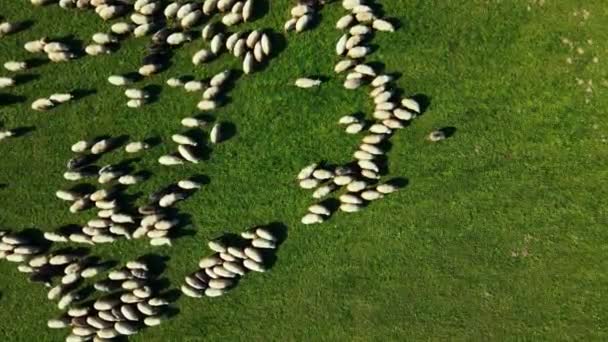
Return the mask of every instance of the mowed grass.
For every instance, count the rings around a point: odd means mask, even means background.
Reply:
[[[192,175],[205,174],[211,182],[178,207],[191,216],[190,234],[175,241],[173,248],[153,248],[144,241],[122,241],[110,246],[95,246],[91,253],[123,262],[151,252],[168,257],[166,275],[177,288],[186,274],[195,270],[198,258],[209,253],[205,242],[223,232],[238,232],[257,224],[279,222],[288,226],[288,237],[279,250],[277,263],[268,274],[248,274],[233,291],[221,298],[196,300],[184,297],[175,302],[180,314],[163,324],[132,337],[133,341],[255,340],[264,341],[511,340],[604,340],[608,338],[607,321],[608,254],[607,121],[608,35],[604,24],[608,19],[608,9],[602,0],[578,1],[439,1],[403,0],[381,2],[386,13],[400,21],[402,27],[394,34],[377,34],[373,42],[379,47],[369,61],[383,61],[387,71],[401,73],[398,83],[406,95],[423,94],[430,98],[429,111],[392,138],[387,178],[408,178],[408,186],[356,214],[337,213],[324,225],[305,227],[298,222],[312,201],[309,192],[299,189],[293,179],[301,167],[321,159],[336,163],[349,161],[359,138],[346,135],[336,123],[340,116],[371,108],[365,90],[345,91],[333,73],[334,45],[339,36],[333,24],[344,12],[338,4],[325,7],[319,27],[303,34],[285,36],[285,47],[264,71],[240,78],[230,94],[230,104],[212,113],[216,120],[235,124],[236,136],[212,149],[209,160],[194,166],[161,169],[155,159],[174,149],[169,135],[181,131],[180,118],[195,114],[198,96],[163,86],[168,77],[183,75],[208,77],[228,67],[238,68],[236,59],[226,56],[204,67],[193,68],[189,57],[206,43],[198,40],[176,51],[170,69],[137,85],[163,85],[159,100],[139,110],[127,109],[122,91],[105,82],[109,74],[129,72],[139,67],[147,39],[129,39],[116,54],[42,66],[27,71],[36,79],[0,93],[25,97],[25,101],[0,106],[0,120],[6,128],[35,127],[27,136],[0,142],[0,221],[1,228],[52,230],[65,224],[86,222],[91,213],[74,216],[53,192],[71,185],[61,178],[73,141],[103,135],[128,135],[133,141],[159,135],[164,143],[142,155],[136,169],[152,171],[153,177],[132,191],[144,195],[167,184]],[[63,339],[67,332],[46,329],[46,320],[61,314],[42,286],[30,284],[12,263],[0,262],[0,336],[3,341],[51,341]],[[88,43],[91,35],[111,26],[89,12],[66,11],[54,6],[35,9],[26,0],[0,2],[0,15],[12,21],[33,20],[28,30],[0,39],[0,61],[31,58],[22,48],[24,42],[41,37],[73,37]],[[36,98],[74,89],[90,90],[96,93],[46,113],[33,112],[28,106]],[[280,33],[292,1],[268,1],[268,14],[241,29],[268,28]],[[290,86],[295,78],[307,75],[333,76],[318,89],[303,90]],[[433,145],[424,139],[432,129],[454,126],[457,133],[446,141]],[[103,164],[128,158],[122,151],[103,157]],[[581,55],[560,41],[566,37],[585,50]],[[576,83],[577,78],[593,82],[591,93]]]

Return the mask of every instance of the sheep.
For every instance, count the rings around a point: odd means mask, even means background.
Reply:
[[[265,272],[266,270],[262,264],[251,259],[247,259],[243,261],[243,266],[250,270],[257,272]]]
[[[159,158],[158,161],[161,165],[169,166],[180,165],[184,164],[184,160],[181,158],[176,156],[170,155],[164,155]]]
[[[140,176],[130,175],[124,175],[118,178],[118,183],[125,185],[133,185],[138,183],[144,179]]]
[[[203,101],[198,102],[197,107],[199,110],[204,111],[209,111],[217,108],[218,107],[218,103],[216,101],[212,100],[201,100]]]
[[[192,12],[198,7],[197,4],[193,3],[187,3],[183,5],[182,5],[176,13],[176,17],[181,20],[182,19],[187,15]]]
[[[126,145],[124,150],[128,153],[137,153],[147,149],[151,147],[150,146],[149,144],[144,142],[136,141],[137,142],[132,142]]]
[[[226,39],[226,47],[228,51],[232,52],[238,40],[239,41],[241,38],[241,32],[236,32],[232,34]]]
[[[190,117],[186,117],[181,120],[181,124],[185,127],[192,128],[198,128],[207,126],[208,122],[196,118]]]
[[[340,56],[345,54],[347,50],[346,47],[349,37],[347,34],[343,34],[336,44],[335,50],[337,55]]]
[[[9,61],[3,64],[4,68],[8,70],[9,71],[16,72],[26,70],[28,67],[26,62],[14,61]]]
[[[158,2],[151,2],[141,7],[138,11],[141,14],[150,16],[155,14],[157,11],[161,9],[161,4]]]
[[[228,79],[230,75],[230,71],[229,70],[225,70],[225,71],[219,73],[213,76],[210,81],[210,85],[213,87],[221,87]]]
[[[42,38],[40,39],[26,42],[24,45],[24,49],[29,52],[32,53],[39,53],[44,52],[44,48],[47,43],[46,38]]]
[[[379,172],[380,170],[376,163],[370,160],[358,160],[358,162],[357,162],[360,168],[364,170],[370,170],[375,172]]]
[[[343,30],[349,27],[355,20],[355,19],[352,14],[348,14],[338,19],[338,21],[336,23],[336,28],[340,30]]]
[[[19,26],[18,24],[7,22],[4,22],[0,23],[0,37],[16,32],[18,30]]]
[[[217,33],[212,39],[210,44],[211,50],[212,53],[216,55],[221,52],[221,50],[224,45],[224,35],[221,33]]]
[[[300,88],[310,88],[318,86],[322,83],[322,81],[318,79],[302,78],[300,78],[295,81],[295,85]]]
[[[345,130],[347,134],[356,134],[360,132],[364,129],[364,125],[358,122],[354,122],[356,123],[349,124],[346,128]]]
[[[272,51],[272,47],[270,39],[266,33],[263,33],[260,39],[260,44],[262,51],[266,56],[270,56],[270,55]]]
[[[110,75],[107,80],[111,84],[117,86],[123,86],[128,84],[132,81],[128,78],[124,76],[120,75]]]
[[[355,66],[356,63],[353,60],[347,59],[339,61],[336,65],[335,64],[334,71],[337,73],[341,73],[346,71],[350,69]]]
[[[215,144],[219,143],[223,141],[222,128],[223,127],[221,123],[218,123],[213,126],[211,131],[210,134],[210,142],[214,144]]]
[[[59,104],[68,102],[74,98],[74,97],[72,94],[68,93],[54,93],[56,94],[52,94],[49,98],[52,102],[59,103]]]
[[[103,54],[107,54],[111,53],[111,51],[107,46],[96,44],[90,44],[85,47],[85,53],[91,56],[95,56]]]
[[[410,110],[418,114],[422,113],[421,112],[421,109],[419,103],[414,99],[408,98],[406,98],[402,100],[402,106],[409,110]]]
[[[217,97],[219,96],[221,91],[219,87],[211,87],[207,89],[206,89],[203,94],[203,99],[208,100],[212,100]]]
[[[48,56],[49,60],[55,63],[64,62],[68,61],[75,58],[76,56],[75,54],[67,52],[50,52],[52,53],[48,53],[47,58]]]
[[[218,0],[206,0],[203,4],[203,13],[207,15],[209,15],[213,13],[217,8],[217,4]]]
[[[149,76],[158,72],[162,69],[162,65],[158,64],[150,63],[152,64],[146,64],[142,66],[138,69],[138,73],[143,76]]]
[[[188,92],[196,92],[200,91],[204,88],[204,84],[200,81],[193,81],[195,80],[187,82],[184,85],[184,89]]]
[[[133,88],[128,88],[130,89],[126,89],[124,93],[126,97],[130,98],[131,99],[145,99],[149,96],[145,90]]]
[[[404,126],[401,121],[390,118],[382,121],[383,126],[384,125],[390,129],[399,129],[404,128]]]
[[[91,153],[95,155],[104,153],[108,151],[112,146],[114,142],[110,139],[102,139],[94,144],[91,148]]]
[[[175,134],[170,138],[176,143],[182,145],[187,145],[196,146],[198,145],[196,141],[193,139],[187,136],[180,134]]]
[[[358,47],[354,47],[347,52],[348,57],[355,59],[363,58],[364,57],[368,55],[371,51],[372,50],[368,47],[364,46],[356,46]]]
[[[292,18],[285,22],[284,26],[284,30],[287,31],[291,31],[295,29],[296,25],[297,21],[298,23],[298,18]]]
[[[372,24],[373,28],[379,31],[390,32],[394,32],[395,28],[393,24],[385,20],[381,19],[375,19]]]
[[[133,35],[136,37],[142,37],[148,34],[153,31],[156,27],[156,25],[148,23],[143,23],[136,27],[133,31]]]
[[[196,156],[191,147],[187,145],[179,145],[178,147],[178,151],[181,157],[190,162],[195,164],[199,163],[200,159]]]
[[[123,22],[119,22],[114,24],[113,24],[110,29],[114,34],[121,35],[125,35],[131,32],[135,29],[135,25],[128,23]]]
[[[358,35],[363,36],[371,33],[371,29],[367,26],[366,25],[358,24],[359,25],[352,26],[349,30],[350,35],[354,36]]]
[[[246,22],[247,22],[252,18],[254,9],[255,8],[253,0],[246,0],[244,4],[242,9],[242,13],[243,21]]]
[[[243,61],[243,70],[245,74],[249,74],[253,72],[254,64],[254,60],[253,55],[251,52],[247,52]]]
[[[432,142],[437,142],[443,140],[445,140],[447,137],[444,131],[440,130],[437,130],[432,132],[427,136],[427,140],[431,141]]]
[[[9,137],[12,137],[16,134],[12,131],[8,130],[3,130],[5,131],[0,131],[0,141],[1,141]]]
[[[180,4],[177,2],[173,2],[169,4],[168,4],[163,11],[164,16],[168,19],[172,19],[176,17],[177,13],[178,12],[180,8]]]
[[[41,98],[36,100],[31,104],[31,108],[34,110],[39,111],[45,111],[50,109],[54,107],[55,106],[54,102],[47,98]]]
[[[180,45],[191,40],[191,38],[186,34],[182,32],[176,32],[169,35],[166,40],[167,44],[175,46]]]
[[[239,23],[243,20],[243,16],[239,13],[228,13],[222,17],[222,23],[227,26],[231,26],[235,25]]]
[[[312,196],[313,198],[318,199],[323,198],[336,189],[336,188],[335,184],[331,183],[322,186],[315,190]]]
[[[179,78],[171,77],[173,78],[169,78],[166,82],[167,85],[173,88],[181,87],[184,86],[184,81]]]
[[[356,79],[347,79],[344,83],[343,85],[345,89],[353,90],[359,88],[362,84],[362,82],[360,78]]]
[[[192,63],[196,66],[201,65],[199,64],[205,63],[211,60],[214,56],[214,54],[210,51],[206,49],[201,49],[193,55],[192,59]]]
[[[326,180],[330,179],[334,177],[334,174],[330,171],[323,169],[316,169],[312,174],[313,177],[318,180]]]
[[[132,108],[139,108],[145,104],[146,103],[144,100],[138,99],[132,99],[128,101],[127,102],[127,107]]]
[[[104,45],[114,43],[115,43],[119,40],[116,37],[110,34],[104,33],[95,33],[92,37],[93,42],[100,45]]]
[[[317,167],[318,165],[316,162],[305,167],[298,173],[297,178],[299,180],[304,180],[310,178]]]
[[[317,204],[310,206],[308,209],[309,212],[318,215],[322,215],[327,216],[331,215],[331,212],[325,206],[318,204]]]
[[[299,182],[299,186],[304,189],[313,189],[317,187],[320,184],[319,180],[315,179],[305,179]]]
[[[5,88],[11,87],[15,85],[16,83],[16,82],[13,78],[9,77],[0,77],[0,89]]]
[[[181,19],[180,24],[183,28],[189,28],[196,25],[200,20],[202,16],[202,12],[199,10],[194,10],[185,16]]]
[[[341,210],[348,213],[352,213],[360,211],[361,207],[361,206],[356,204],[344,203],[345,204],[341,204],[340,209]]]
[[[295,29],[298,33],[303,31],[309,27],[313,20],[313,16],[311,14],[307,14],[302,16],[298,19],[297,20],[295,24]]]

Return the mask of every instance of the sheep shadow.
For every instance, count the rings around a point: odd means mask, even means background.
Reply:
[[[19,127],[12,129],[13,134],[14,132],[14,137],[21,137],[26,135],[36,130],[36,127],[34,126],[21,126],[23,127]]]
[[[14,77],[15,83],[18,85],[26,84],[27,83],[36,80],[40,78],[40,75],[38,74],[19,74]]]
[[[439,129],[440,133],[441,132],[445,135],[446,139],[452,137],[456,132],[457,130],[458,129],[452,126],[449,126]]]
[[[0,106],[8,105],[12,105],[18,103],[24,102],[26,101],[26,97],[25,96],[21,96],[3,93],[0,93]]]

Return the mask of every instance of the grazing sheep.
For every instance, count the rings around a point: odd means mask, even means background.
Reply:
[[[368,55],[371,51],[371,49],[365,46],[358,46],[351,49],[347,52],[348,57],[355,59],[363,58],[364,57]]]
[[[26,62],[14,61],[9,61],[5,63],[4,64],[4,68],[8,70],[9,71],[16,72],[26,70],[28,67]]]
[[[14,132],[13,132],[9,130],[3,130],[5,131],[0,131],[0,141],[1,141],[9,137],[11,137],[15,135]]]
[[[159,72],[162,68],[162,65],[158,64],[147,64],[142,66],[138,69],[138,73],[143,76],[149,76]]]
[[[243,70],[245,74],[249,74],[252,73],[255,65],[254,62],[255,60],[253,55],[251,52],[247,52],[243,61]]]
[[[181,123],[182,125],[189,128],[198,128],[207,126],[209,124],[206,121],[191,117],[187,117],[183,119],[182,118]]]
[[[14,79],[9,77],[0,77],[0,89],[5,88],[11,87],[15,85],[16,83]]]
[[[52,53],[48,53],[47,58],[48,56],[49,60],[56,63],[69,61],[70,60],[76,57],[75,54],[67,52],[50,52]]]
[[[241,22],[243,19],[242,15],[239,13],[228,13],[222,17],[222,23],[227,26],[232,26],[237,24]]]
[[[146,103],[145,100],[137,99],[132,99],[127,102],[127,107],[132,108],[139,108],[145,104]]]
[[[114,34],[121,35],[125,35],[133,31],[135,27],[135,25],[128,23],[123,22],[119,22],[114,24],[113,24],[110,29]]]
[[[132,142],[126,145],[124,150],[128,153],[137,153],[150,148],[149,144],[144,142],[136,141],[137,142]]]
[[[190,162],[195,164],[199,163],[200,159],[196,156],[191,147],[187,145],[179,145],[178,147],[178,151],[181,157]]]
[[[192,59],[192,63],[197,66],[203,63],[205,63],[211,60],[214,56],[214,54],[210,51],[206,49],[201,49],[193,55]]]
[[[112,139],[107,138],[109,139],[103,139],[95,143],[91,148],[91,153],[94,154],[101,154],[106,152],[112,147],[113,143]]]
[[[446,139],[447,137],[444,131],[440,130],[436,130],[436,131],[431,132],[427,137],[428,140],[432,142],[436,142],[441,141]]]
[[[54,102],[47,98],[42,98],[34,101],[31,106],[32,109],[38,111],[45,111],[50,109],[54,107],[55,106]]]
[[[182,32],[176,32],[169,35],[166,40],[167,44],[175,46],[180,45],[191,40],[190,36]]]
[[[322,81],[317,79],[304,78],[300,78],[295,81],[295,85],[298,87],[303,88],[310,88],[318,86],[322,83]]]
[[[19,25],[14,23],[7,22],[3,22],[1,23],[0,24],[0,37],[10,34],[16,31],[19,27]],[[41,0],[37,0],[39,1]]]
[[[421,109],[419,104],[416,100],[407,98],[406,98],[402,100],[402,103],[403,107],[416,113],[419,114],[421,113]]]
[[[180,134],[175,134],[171,137],[174,142],[181,145],[185,145],[196,146],[198,145],[196,141],[193,139],[187,136]]]
[[[110,34],[104,33],[95,33],[92,37],[93,42],[100,45],[104,45],[114,43],[115,43],[119,40],[116,37]]]
[[[336,188],[335,184],[330,183],[320,187],[312,194],[313,198],[318,199],[323,198],[336,189]]]
[[[120,75],[112,75],[108,77],[108,82],[113,85],[118,86],[123,86],[128,84],[131,83],[131,80],[124,76]]]
[[[47,43],[47,42],[46,38],[42,38],[40,39],[26,42],[24,45],[24,49],[29,52],[32,53],[39,53],[44,52],[44,48]]]
[[[390,32],[394,32],[395,30],[394,25],[391,23],[385,20],[381,19],[377,19],[375,20],[374,20],[372,25],[374,29],[378,30],[379,31]]]
[[[52,101],[56,103],[64,103],[68,102],[74,98],[74,97],[72,94],[68,93],[56,93],[54,94],[53,94],[48,98]]]
[[[309,27],[313,20],[313,15],[311,14],[307,14],[300,17],[297,20],[295,24],[295,31],[299,33],[305,30]]]

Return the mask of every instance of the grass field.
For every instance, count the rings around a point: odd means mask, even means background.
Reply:
[[[237,232],[256,224],[279,222],[288,227],[288,236],[278,252],[278,261],[269,273],[248,275],[235,290],[217,299],[180,298],[175,305],[181,311],[172,319],[133,337],[133,341],[253,340],[260,341],[533,340],[608,340],[608,230],[608,119],[605,112],[608,107],[608,7],[604,0],[575,1],[490,0],[450,1],[394,0],[381,2],[388,16],[398,18],[402,26],[394,34],[377,34],[374,41],[379,47],[369,60],[385,62],[386,70],[403,74],[397,82],[407,95],[424,94],[431,100],[426,113],[392,138],[387,179],[403,176],[409,185],[357,214],[336,213],[326,224],[304,227],[299,221],[313,199],[293,181],[299,169],[312,162],[326,160],[337,163],[349,161],[359,138],[346,135],[336,122],[343,115],[371,107],[364,91],[346,91],[333,73],[334,45],[340,34],[333,26],[344,11],[338,4],[325,7],[319,27],[303,34],[285,34],[285,47],[264,71],[239,78],[232,92],[230,104],[212,114],[218,120],[235,124],[236,136],[212,149],[209,160],[199,165],[161,169],[155,159],[174,149],[170,135],[181,130],[179,119],[196,113],[197,96],[163,86],[167,78],[184,74],[206,78],[228,67],[239,68],[236,58],[224,57],[205,67],[193,68],[189,57],[204,44],[199,39],[177,50],[170,69],[137,85],[163,85],[158,101],[135,111],[126,107],[121,90],[105,82],[109,74],[133,71],[140,63],[147,39],[128,39],[117,53],[101,57],[86,57],[67,63],[42,65],[28,71],[31,81],[1,92],[0,121],[6,128],[33,127],[27,135],[0,144],[0,228],[50,230],[69,223],[84,223],[90,214],[72,215],[53,192],[70,184],[61,177],[75,141],[100,135],[126,135],[135,140],[158,136],[164,142],[141,156],[136,167],[154,174],[134,192],[148,193],[170,182],[196,174],[205,174],[211,182],[179,208],[191,216],[190,234],[175,241],[172,248],[150,247],[145,241],[122,241],[110,246],[95,246],[92,253],[123,262],[151,252],[168,257],[166,274],[176,288],[186,274],[195,270],[198,259],[208,253],[205,243],[222,232]],[[0,339],[4,341],[60,341],[67,332],[46,329],[46,320],[60,313],[42,286],[30,284],[12,263],[0,262]],[[11,21],[32,20],[30,29],[0,39],[0,61],[31,58],[21,45],[40,36],[76,38],[87,42],[92,34],[110,28],[91,12],[66,11],[54,6],[34,9],[27,0],[0,2],[0,15]],[[73,103],[40,114],[28,107],[35,98],[77,89],[95,92]],[[268,1],[268,14],[240,29],[269,28],[281,33],[293,1]],[[292,87],[293,80],[304,75],[325,75],[333,77],[318,89],[303,90]],[[456,127],[455,135],[434,145],[424,139],[431,130],[447,126]],[[117,162],[127,156],[122,152],[104,156],[103,163]]]

